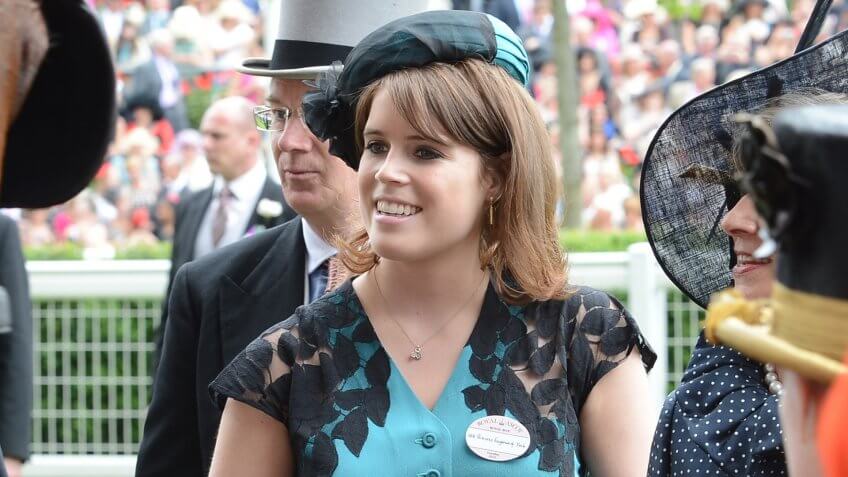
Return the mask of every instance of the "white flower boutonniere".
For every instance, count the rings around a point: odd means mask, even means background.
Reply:
[[[259,215],[265,219],[268,220],[278,217],[283,214],[283,206],[280,202],[272,200],[266,198],[262,198],[259,202],[256,210]]]

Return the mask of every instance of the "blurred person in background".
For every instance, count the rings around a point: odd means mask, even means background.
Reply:
[[[185,197],[177,206],[168,290],[169,296],[174,276],[182,265],[239,240],[247,234],[283,223],[295,215],[285,201],[279,186],[270,178],[260,158],[261,138],[253,119],[253,103],[241,97],[227,97],[214,102],[206,111],[201,122],[204,152],[210,171],[217,177],[211,186]],[[163,314],[157,338],[156,357],[161,353],[162,334],[167,322],[167,315]],[[272,215],[260,214],[259,203],[276,203],[278,210]]]
[[[117,44],[121,35],[123,24],[125,20],[125,15],[126,5],[124,0],[104,0],[100,5],[97,13],[107,39],[110,50],[114,52]]]
[[[694,50],[692,54],[695,58],[706,58],[715,60],[717,56],[717,51],[720,41],[718,29],[712,25],[702,25],[695,31]]]
[[[179,7],[174,11],[167,28],[173,36],[174,40],[173,60],[177,67],[182,77],[187,77],[205,70],[213,66],[214,58],[212,52],[208,46],[208,31],[200,14],[194,6],[184,5]]]
[[[635,147],[640,156],[643,157],[653,136],[657,129],[672,112],[666,105],[665,92],[661,83],[654,83],[648,87],[640,94],[635,97],[632,106],[622,113],[621,121],[622,127],[622,138]]]
[[[470,10],[489,14],[499,19],[508,25],[511,29],[515,30],[520,26],[521,22],[518,10],[514,0],[452,0],[452,6],[454,10]]]
[[[639,46],[632,44],[628,44],[623,50],[619,58],[620,64],[620,74],[615,83],[615,90],[622,105],[631,105],[635,97],[643,93],[651,82],[651,77],[648,67],[650,63],[650,59]]]
[[[118,71],[131,71],[146,62],[150,60],[152,54],[149,47],[143,37],[140,23],[134,21],[128,16],[122,23],[121,29],[115,45],[115,63]]]
[[[160,29],[152,32],[148,35],[150,47],[152,51],[152,59],[141,65],[131,72],[130,81],[125,87],[123,93],[124,104],[148,104],[155,101],[161,107],[164,115],[174,130],[178,132],[188,127],[188,121],[180,83],[180,74],[173,61],[174,38],[166,29]]]
[[[729,26],[725,30],[724,39],[717,53],[717,63],[716,67],[717,83],[721,84],[725,82],[732,72],[737,70],[750,68],[752,64],[752,46],[750,37],[736,26]]]
[[[176,207],[180,198],[175,198],[171,196],[161,196],[154,207],[153,217],[154,225],[153,231],[157,239],[161,241],[172,242],[174,236],[176,217]]]
[[[212,182],[213,176],[203,152],[203,137],[199,132],[193,129],[187,129],[178,133],[170,152],[166,159],[179,166],[179,172],[177,176],[168,186],[167,193],[181,196],[187,193],[196,192],[209,186]]]
[[[222,69],[231,69],[237,66],[247,54],[256,37],[256,33],[252,27],[253,15],[240,0],[223,0],[215,11],[218,22],[209,33],[209,45],[214,56],[215,65]]]
[[[148,131],[157,140],[158,144],[156,151],[157,157],[164,157],[171,149],[174,139],[175,133],[169,121],[165,119],[163,111],[158,102],[152,100],[152,98],[137,97],[130,103],[126,104],[124,113],[127,117],[126,132],[130,133],[136,128],[142,128]]]
[[[155,154],[159,146],[157,139],[145,129],[137,128],[127,133],[122,140],[119,148],[120,155],[114,156],[110,158],[111,173],[115,174],[119,181],[119,189],[129,192],[131,202],[135,205],[151,205],[158,194],[161,174],[159,166],[159,160]]]
[[[23,245],[28,246],[42,246],[54,243],[55,239],[50,223],[50,210],[46,209],[28,209],[23,211],[19,226]]]
[[[673,83],[689,79],[689,65],[685,64],[679,42],[669,39],[661,42],[654,51],[654,60],[653,77],[654,81],[660,81],[666,88]]]
[[[625,211],[624,204],[625,200],[632,196],[633,192],[625,180],[619,163],[607,161],[599,166],[597,188],[589,199],[587,208],[583,210],[583,223],[593,230],[604,230],[609,231],[622,229],[625,225]]]
[[[691,62],[691,79],[686,81],[681,81],[671,84],[669,89],[668,100],[670,108],[676,109],[697,96],[716,86],[716,67],[715,63],[712,59],[705,57],[700,57]]]
[[[616,26],[617,20],[614,13],[598,0],[590,0],[585,8],[578,14],[592,21],[592,32],[588,41],[589,46],[604,56],[609,57],[614,57],[618,55],[620,51],[620,44],[618,32]]]
[[[601,182],[601,176],[604,171],[610,168],[615,168],[620,167],[618,155],[612,150],[605,132],[601,129],[596,127],[590,130],[588,141],[582,163],[582,186],[584,191],[593,195],[599,191]]]
[[[171,8],[169,0],[145,0],[146,16],[142,28],[142,33],[147,34],[156,30],[166,28],[171,17]]]
[[[535,0],[529,21],[516,28],[516,32],[522,40],[523,44],[535,67],[539,67],[540,59],[544,56],[549,56],[552,52],[552,40],[554,19],[552,9],[551,0]]]
[[[27,272],[25,268],[18,228],[12,219],[0,213],[0,446],[4,456],[0,464],[0,475],[4,466],[10,477],[21,477],[23,464],[30,456],[33,372],[32,306],[30,302]]]
[[[131,229],[125,240],[125,244],[130,247],[141,245],[155,245],[159,239],[153,234],[154,224],[151,218],[151,208],[145,207],[135,207],[131,213]]]

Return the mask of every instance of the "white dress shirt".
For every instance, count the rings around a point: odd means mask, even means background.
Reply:
[[[311,226],[306,220],[301,219],[302,224],[303,236],[306,248],[306,263],[304,277],[304,304],[309,303],[310,291],[310,286],[309,275],[328,259],[336,255],[337,251],[334,247],[326,242]]]
[[[194,260],[211,252],[216,249],[232,243],[243,237],[250,219],[254,213],[262,191],[267,174],[261,161],[257,161],[256,165],[241,176],[226,184],[232,194],[229,200],[227,211],[226,229],[217,247],[213,244],[212,233],[214,218],[218,210],[220,202],[219,197],[225,183],[222,177],[216,176],[213,187],[213,198],[206,210],[198,231],[195,244]]]
[[[174,63],[167,59],[160,56],[154,55],[154,63],[161,78],[162,86],[159,96],[159,103],[162,108],[169,108],[175,105],[178,101],[180,97],[179,84],[180,79],[178,71]]]

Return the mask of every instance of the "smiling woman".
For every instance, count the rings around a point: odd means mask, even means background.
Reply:
[[[491,268],[498,293],[514,303],[565,297],[565,260],[558,243],[555,212],[556,177],[544,126],[530,97],[503,69],[494,67],[481,60],[469,59],[456,64],[434,63],[423,68],[403,69],[378,79],[365,88],[356,108],[354,133],[361,152],[359,178],[363,228],[350,244],[340,243],[344,263],[356,273],[366,273],[379,257],[412,260],[435,253],[436,248],[449,248],[464,240],[472,242],[472,249],[478,249],[480,264]],[[386,207],[415,206],[416,214],[397,219],[379,210],[380,201]]]
[[[238,461],[267,462],[266,474],[366,476],[370,475],[427,476],[474,475],[643,476],[647,469],[651,416],[646,372],[656,359],[631,316],[618,301],[603,292],[566,283],[565,258],[559,246],[554,215],[556,183],[545,127],[525,88],[530,64],[517,36],[496,18],[474,12],[440,11],[404,17],[371,33],[350,53],[340,74],[323,76],[304,100],[304,119],[316,136],[329,140],[329,150],[357,170],[361,228],[352,241],[338,240],[342,259],[358,276],[264,333],[224,370],[210,388],[220,406],[226,403],[212,475],[238,473]]]

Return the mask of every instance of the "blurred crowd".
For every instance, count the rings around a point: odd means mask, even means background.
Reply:
[[[195,128],[204,105],[219,97],[239,94],[261,104],[267,84],[257,77],[235,74],[234,68],[245,57],[265,56],[264,31],[272,0],[89,0],[99,17],[112,49],[118,74],[120,114],[107,160],[88,189],[68,203],[48,210],[4,211],[18,219],[24,244],[32,246],[66,242],[80,244],[91,257],[111,257],[116,247],[171,240],[174,228],[174,211],[182,196],[209,186],[213,179],[204,157],[204,139]],[[578,105],[578,136],[582,167],[582,226],[599,230],[638,230],[642,228],[638,189],[641,164],[654,133],[674,109],[710,88],[792,55],[814,1],[794,0],[789,8],[784,0],[576,0],[567,0],[572,45],[576,56]],[[533,60],[534,74],[531,90],[549,127],[554,157],[559,160],[559,127],[552,0],[433,0],[433,7],[476,9],[497,15],[518,32]],[[822,31],[823,38],[848,26],[848,8],[836,0]]]

